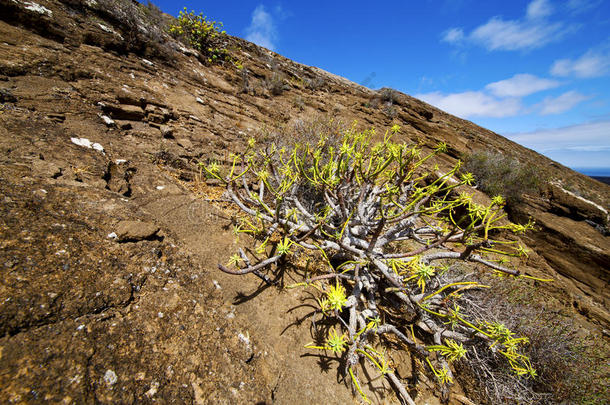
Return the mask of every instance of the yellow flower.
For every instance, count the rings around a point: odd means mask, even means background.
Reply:
[[[346,291],[344,287],[337,282],[336,286],[331,286],[329,291],[327,294],[329,304],[329,308],[335,310],[340,310],[345,304],[347,300],[346,295]]]

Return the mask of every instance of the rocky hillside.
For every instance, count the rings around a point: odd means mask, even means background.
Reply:
[[[584,176],[472,123],[450,115],[412,97],[387,89],[376,92],[314,67],[302,65],[238,38],[230,38],[231,55],[242,64],[208,65],[193,51],[154,28],[164,17],[149,7],[147,14],[130,1],[44,1],[0,0],[0,273],[0,401],[4,403],[145,403],[149,402],[230,403],[312,403],[350,403],[356,400],[318,360],[299,351],[311,338],[301,292],[262,287],[254,277],[234,278],[215,269],[235,250],[230,215],[199,197],[220,194],[217,186],[198,177],[197,162],[213,159],[223,162],[230,151],[239,151],[251,135],[322,117],[383,129],[399,123],[404,138],[430,148],[443,140],[451,149],[442,164],[448,167],[476,150],[502,152],[538,169],[546,180],[543,192],[510,209],[513,220],[535,219],[538,228],[524,238],[531,251],[523,272],[556,281],[544,287],[581,326],[586,336],[608,336],[610,292],[609,186]],[[417,379],[420,402],[438,403],[431,385],[423,375]],[[376,402],[390,401],[394,394],[385,390],[381,380],[373,380],[367,388]],[[410,363],[395,359],[405,380],[415,374]],[[452,402],[471,403],[457,385]]]

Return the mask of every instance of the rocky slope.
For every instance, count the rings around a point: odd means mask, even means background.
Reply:
[[[543,196],[530,196],[510,214],[516,219],[534,218],[539,228],[524,239],[532,251],[524,268],[527,273],[557,279],[549,288],[593,335],[609,327],[610,239],[607,235],[610,187],[579,174],[498,135],[396,91],[373,91],[321,70],[299,64],[238,38],[231,38],[231,50],[244,67],[202,65],[195,52],[150,30],[130,14],[130,2],[0,0],[0,246],[0,400],[4,403],[41,402],[87,403],[182,402],[205,403],[299,403],[303,397],[314,403],[348,403],[354,401],[348,389],[336,383],[334,372],[322,373],[318,359],[295,350],[311,340],[299,291],[281,292],[261,285],[253,278],[232,278],[215,270],[235,249],[228,216],[193,194],[193,186],[214,191],[213,185],[196,183],[196,162],[210,159],[225,160],[229,151],[240,149],[251,134],[321,115],[382,129],[400,123],[404,138],[431,147],[442,140],[452,148],[443,165],[476,150],[500,151],[538,168],[552,181]],[[377,379],[366,388],[379,403],[392,397]],[[419,378],[420,400],[426,399],[426,379]],[[398,374],[407,379],[414,371],[403,365]],[[454,398],[463,398],[458,386]],[[113,9],[107,3],[124,5]]]

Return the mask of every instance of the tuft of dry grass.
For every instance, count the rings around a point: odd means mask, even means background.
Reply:
[[[541,190],[541,186],[544,181],[544,177],[538,169],[530,165],[523,164],[516,159],[499,153],[488,151],[479,151],[473,153],[465,159],[464,170],[474,174],[476,182],[480,189],[490,196],[494,196],[499,195],[503,196],[509,205],[521,202],[523,194],[539,194]]]
[[[462,385],[485,394],[479,401],[494,404],[498,403],[521,404],[605,404],[610,396],[610,347],[599,333],[585,329],[574,317],[573,310],[546,294],[535,282],[525,283],[521,280],[508,280],[485,276],[480,280],[493,288],[471,292],[463,299],[467,304],[464,308],[473,319],[482,318],[491,319],[504,324],[512,331],[530,340],[525,352],[538,374],[537,378],[527,380],[516,378],[505,365],[491,351],[476,348],[461,367],[470,369],[461,375],[468,375]]]

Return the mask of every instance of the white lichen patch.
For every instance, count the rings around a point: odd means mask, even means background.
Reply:
[[[114,385],[118,380],[116,373],[112,370],[108,369],[105,373],[104,377],[104,381],[109,385]]]
[[[72,137],[71,140],[74,144],[99,151],[103,153],[104,153],[104,149],[102,145],[98,143],[92,143],[89,139],[85,138],[80,138]]]
[[[101,115],[101,118],[107,126],[114,126],[116,122],[109,117],[105,115]]]
[[[116,36],[122,40],[124,40],[124,38],[112,28],[100,23],[98,23],[98,26],[104,31],[108,33],[110,33]]]
[[[604,208],[598,204],[594,202],[576,194],[564,188],[560,182],[552,182],[552,184],[554,184],[560,188],[565,193],[585,203],[594,207],[599,210],[607,216],[609,215],[608,211]]]
[[[145,394],[146,396],[150,398],[154,396],[157,392],[160,384],[156,381],[153,381],[151,384],[150,388]]]
[[[249,332],[246,332],[245,336],[244,334],[240,332],[237,336],[240,341],[249,348],[250,346],[250,339]]]
[[[113,33],[114,35],[115,31],[113,29],[103,24],[99,23],[98,22],[98,26],[104,31],[109,33]]]
[[[26,10],[30,11],[35,12],[42,15],[46,15],[50,17],[52,16],[52,11],[49,9],[37,3],[33,2],[22,2],[23,5]]]

